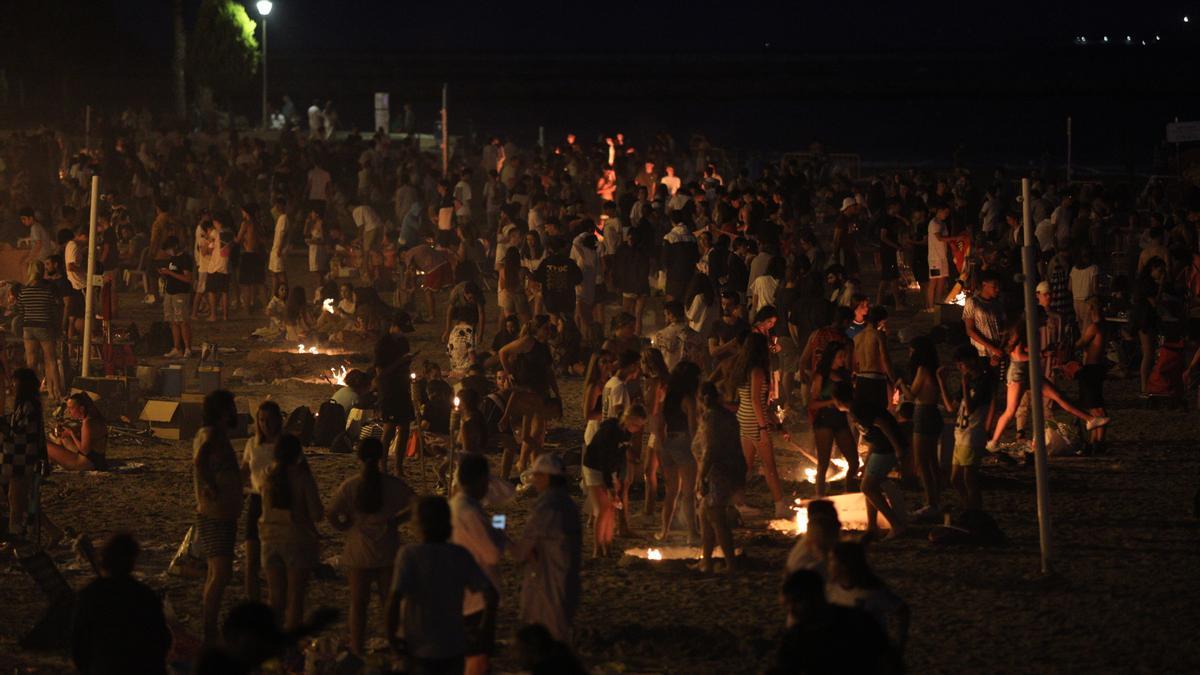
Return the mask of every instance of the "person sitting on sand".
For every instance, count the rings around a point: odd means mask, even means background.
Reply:
[[[775,666],[767,671],[770,675],[789,675],[795,673],[897,673],[902,671],[884,632],[865,612],[832,604],[826,598],[824,580],[815,572],[803,570],[789,575],[782,585],[780,601],[787,608],[790,627],[781,639]]]
[[[841,530],[840,520],[833,502],[821,499],[811,501],[806,505],[807,515],[807,530],[797,541],[789,553],[785,566],[785,572],[789,574],[801,570],[809,570],[817,572],[823,579],[828,579],[828,567],[833,548],[839,541]]]
[[[84,392],[78,392],[68,397],[66,403],[67,414],[70,419],[80,421],[79,430],[75,431],[71,426],[64,426],[61,430],[57,442],[52,436],[47,443],[47,453],[51,461],[67,470],[80,471],[102,471],[107,469],[106,455],[107,437],[107,425],[99,410],[88,394]]]
[[[889,538],[900,536],[906,527],[902,519],[906,513],[903,504],[893,502],[893,496],[884,494],[883,485],[892,469],[897,467],[899,456],[904,450],[898,425],[894,417],[886,410],[867,402],[857,404],[853,402],[853,390],[846,382],[835,389],[834,398],[837,408],[842,411],[857,429],[861,444],[867,446],[868,452],[861,484],[861,490],[867,501],[867,534],[874,537],[877,533],[877,514],[882,513],[887,520],[891,529]]]
[[[620,418],[608,418],[603,421],[585,449],[582,464],[583,478],[595,510],[593,558],[608,556],[611,552],[617,505],[621,502],[623,492],[621,474],[625,466],[626,455],[631,435],[642,433],[646,420],[646,412],[639,403],[623,409]]]
[[[308,306],[305,289],[300,286],[296,286],[288,293],[284,319],[285,337],[288,342],[296,342],[306,340],[313,328]]]
[[[876,621],[887,636],[898,657],[903,653],[908,637],[910,618],[909,606],[894,593],[871,570],[866,557],[866,550],[863,544],[856,542],[840,542],[833,547],[826,587],[827,600],[831,604],[864,611]]]

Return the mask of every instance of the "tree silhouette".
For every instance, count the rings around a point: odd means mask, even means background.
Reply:
[[[188,40],[187,61],[189,74],[196,85],[207,88],[220,100],[227,102],[235,95],[242,92],[251,84],[258,68],[259,50],[255,36],[256,24],[248,15],[243,6],[234,0],[202,0],[193,33]]]

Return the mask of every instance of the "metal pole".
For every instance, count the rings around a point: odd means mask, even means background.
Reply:
[[[1072,117],[1068,115],[1067,120],[1067,181],[1070,182],[1072,178]]]
[[[448,84],[444,83],[442,91],[441,125],[442,131],[442,153],[443,177],[448,174],[449,158],[448,112]]]
[[[1030,379],[1030,405],[1035,463],[1037,507],[1041,556],[1041,570],[1043,574],[1051,574],[1051,525],[1050,521],[1043,396],[1042,391],[1043,377],[1039,329],[1039,312],[1035,291],[1037,273],[1034,231],[1031,214],[1030,182],[1028,178],[1022,178],[1022,197],[1024,232],[1024,245],[1022,249],[1022,265],[1027,339],[1029,358],[1028,364]]]
[[[84,293],[85,311],[82,343],[83,347],[81,372],[83,377],[88,377],[90,373],[92,327],[94,319],[93,304],[93,285],[92,280],[95,268],[95,250],[97,219],[99,177],[93,174],[91,186],[91,195],[87,260]]]
[[[265,132],[268,128],[268,100],[267,91],[268,81],[267,58],[267,15],[262,15],[263,25],[263,43],[262,66],[263,71],[262,86],[262,128]]]

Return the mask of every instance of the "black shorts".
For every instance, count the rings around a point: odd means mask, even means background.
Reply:
[[[466,656],[489,655],[494,654],[495,630],[495,622],[485,628],[483,620],[485,612],[481,611],[464,617],[464,624],[466,635],[466,647],[465,652]]]
[[[848,421],[845,413],[831,407],[828,407],[819,409],[813,421],[813,425],[814,429],[826,429],[836,432],[849,429]]]
[[[211,272],[207,274],[205,289],[206,292],[215,293],[227,292],[229,288],[229,277],[228,273],[215,273]]]
[[[881,410],[886,410],[888,406],[887,395],[888,380],[860,376],[854,379],[854,403],[871,405]]]
[[[415,418],[415,412],[409,393],[396,389],[381,387],[379,394],[379,421],[394,424],[406,424],[412,422]],[[409,386],[405,382],[402,386]]]
[[[1105,408],[1103,389],[1105,374],[1105,368],[1103,364],[1084,364],[1076,376],[1079,386],[1079,404],[1082,409],[1087,410]]]
[[[259,532],[258,530],[259,520],[262,514],[262,499],[260,495],[256,494],[249,494],[247,501],[247,508],[245,514],[244,529],[245,533],[243,541],[259,541]]]
[[[82,291],[72,289],[67,296],[67,313],[70,318],[83,318],[85,314],[85,299]]]

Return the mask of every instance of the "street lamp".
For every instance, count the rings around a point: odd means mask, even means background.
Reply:
[[[257,11],[261,15],[263,22],[262,83],[262,128],[265,132],[268,128],[267,73],[267,17],[270,13],[273,7],[271,0],[259,0],[256,4]]]

